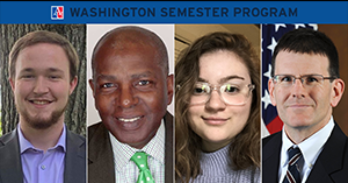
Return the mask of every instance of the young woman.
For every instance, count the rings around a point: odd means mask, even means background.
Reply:
[[[177,182],[208,183],[217,182],[221,183],[242,182],[260,182],[260,119],[259,66],[258,57],[252,47],[251,43],[242,35],[225,33],[214,33],[200,38],[191,45],[181,56],[175,68],[175,83],[176,87],[175,102],[176,147],[175,152],[176,164],[175,169]]]

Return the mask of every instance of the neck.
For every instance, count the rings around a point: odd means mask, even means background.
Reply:
[[[45,129],[40,129],[34,128],[31,126],[21,118],[20,119],[21,123],[20,124],[20,128],[24,137],[36,148],[43,150],[45,152],[50,148],[55,146],[58,142],[59,138],[61,135],[63,131],[64,125],[64,119],[60,120],[56,123],[49,127]]]
[[[292,127],[284,123],[284,128],[285,132],[288,137],[294,144],[298,144],[309,138],[311,136],[327,125],[330,120],[331,115],[330,115],[323,120],[323,121],[316,124],[310,125],[312,126],[298,127]]]
[[[205,152],[214,152],[228,145],[231,141],[231,140],[219,142],[211,142],[203,140],[202,143],[202,150]]]

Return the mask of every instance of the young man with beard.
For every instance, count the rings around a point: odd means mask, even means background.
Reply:
[[[58,183],[82,183],[86,182],[86,171],[85,154],[86,150],[84,138],[67,130],[64,124],[64,114],[68,101],[70,95],[77,85],[77,70],[79,62],[78,56],[75,50],[68,40],[56,33],[45,31],[36,31],[28,34],[19,39],[14,45],[10,53],[9,60],[9,80],[14,96],[16,107],[19,114],[19,123],[16,129],[12,132],[0,138],[0,182],[23,183],[39,183],[43,182]]]

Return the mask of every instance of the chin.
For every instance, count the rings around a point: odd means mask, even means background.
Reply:
[[[34,119],[26,120],[30,125],[32,127],[36,129],[46,129],[50,127],[58,122],[58,120],[54,120],[51,118],[38,118]]]
[[[211,134],[208,136],[206,136],[207,141],[214,143],[218,143],[226,141],[229,139],[227,136],[223,136],[220,134],[214,134],[216,135]]]
[[[311,124],[308,120],[300,119],[296,120],[290,120],[292,121],[288,122],[288,126],[292,127],[293,128],[297,128],[299,129],[309,127]]]
[[[47,115],[42,115],[30,116],[29,114],[25,113],[21,114],[21,115],[26,122],[33,128],[38,129],[46,129],[58,123],[59,119],[65,116],[61,116],[64,114],[63,111],[57,111]]]

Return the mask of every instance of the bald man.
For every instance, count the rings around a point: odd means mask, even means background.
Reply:
[[[110,182],[141,182],[142,180],[150,182],[173,182],[173,117],[166,112],[167,105],[171,104],[173,93],[173,75],[168,75],[168,55],[165,45],[157,35],[146,29],[138,27],[127,26],[114,29],[104,35],[98,42],[93,51],[92,62],[93,78],[89,81],[95,100],[95,106],[98,111],[102,121],[88,128],[88,177],[89,183]],[[137,159],[141,159],[145,156],[145,164],[139,163]]]

